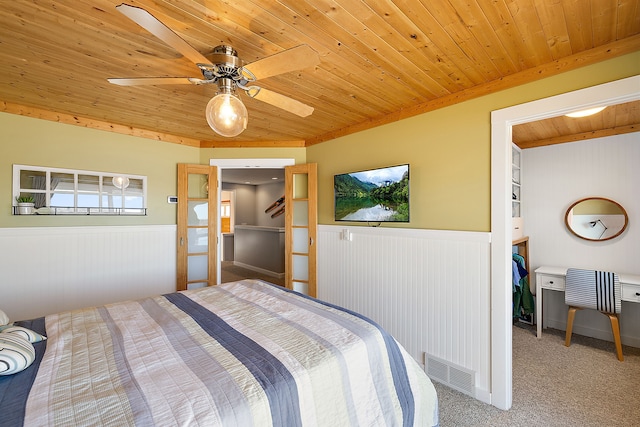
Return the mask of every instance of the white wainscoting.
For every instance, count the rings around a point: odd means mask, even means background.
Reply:
[[[56,312],[176,291],[176,225],[147,226],[59,227],[0,228],[0,307],[12,321],[38,317]]]
[[[490,403],[490,233],[320,225],[318,230],[318,298],[357,311],[377,322],[394,336],[418,362],[424,363],[423,356],[427,353],[451,364],[475,372],[475,398]]]

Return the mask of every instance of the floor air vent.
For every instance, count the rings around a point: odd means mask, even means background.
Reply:
[[[425,370],[427,374],[431,379],[442,383],[456,390],[475,398],[475,372],[452,364],[449,362],[435,357],[425,353]]]

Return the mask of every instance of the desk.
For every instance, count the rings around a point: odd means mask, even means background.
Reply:
[[[542,266],[535,270],[536,276],[536,310],[537,332],[537,337],[541,338],[542,334],[543,320],[542,310],[543,302],[543,290],[546,289],[564,292],[567,267],[556,267]],[[618,274],[621,285],[622,294],[621,299],[624,301],[640,303],[640,275]]]

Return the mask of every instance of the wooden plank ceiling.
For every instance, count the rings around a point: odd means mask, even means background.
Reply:
[[[561,116],[524,124],[513,126],[512,133],[512,139],[514,143],[523,149],[555,144],[581,141],[590,139],[640,131],[640,101],[635,101],[622,104],[609,106],[599,113],[587,117],[575,118]]]
[[[202,77],[196,65],[116,10],[119,0],[16,0],[3,2],[0,11],[0,111],[9,112],[196,146],[306,146],[455,103],[640,49],[640,0],[235,0],[129,0],[129,4],[147,9],[203,55],[219,44],[232,45],[247,64],[305,43],[320,54],[320,65],[258,81],[260,85],[314,107],[314,113],[304,119],[259,101],[242,97],[249,111],[249,126],[240,136],[231,139],[218,136],[208,126],[204,116],[205,105],[215,93],[215,87],[186,85],[121,87],[107,83],[110,77]],[[542,140],[560,136],[531,128],[526,133],[536,133]],[[551,124],[558,133],[561,125]]]

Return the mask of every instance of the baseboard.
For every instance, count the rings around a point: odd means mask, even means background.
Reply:
[[[264,274],[273,277],[281,279],[285,277],[285,273],[280,273],[264,269],[237,261],[233,261],[233,265],[240,267]]]

